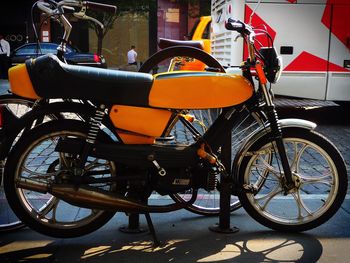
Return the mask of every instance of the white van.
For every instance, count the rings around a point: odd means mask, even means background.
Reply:
[[[275,94],[303,98],[338,101],[350,101],[350,0],[262,0],[252,19],[253,26],[267,29],[274,41],[274,45],[283,58],[283,72],[280,80],[274,87]],[[211,7],[211,53],[225,66],[238,66],[246,54],[242,39],[234,41],[238,33],[227,31],[224,26],[226,20],[230,17],[247,22],[256,5],[257,0],[212,0]],[[266,38],[258,38],[263,44]]]

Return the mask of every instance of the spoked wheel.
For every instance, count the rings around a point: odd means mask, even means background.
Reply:
[[[25,226],[17,217],[13,212],[8,203],[5,195],[3,183],[3,173],[4,165],[6,160],[1,160],[0,165],[0,225],[0,232],[5,232],[15,230],[21,228]],[[34,105],[34,101],[21,98],[11,94],[0,95],[0,105],[6,105],[8,108],[15,116],[20,117],[26,113],[31,110],[32,106]]]
[[[169,70],[180,70],[185,66],[187,70],[191,65],[190,63],[199,61],[206,65],[204,68],[221,72],[226,72],[217,60],[205,52],[195,48],[183,47],[180,46],[166,49],[159,51],[143,64],[139,71],[147,73],[156,71],[160,72]],[[261,113],[251,113],[246,109],[241,119],[237,120],[232,132],[232,155],[234,156],[242,142],[254,131],[260,127],[264,118]],[[219,214],[220,210],[220,193],[218,189],[209,192],[203,189],[199,189],[197,200],[192,205],[185,208],[194,213],[207,216],[215,216]],[[177,116],[173,121],[165,135],[168,140],[158,140],[162,143],[167,143],[174,144],[176,143],[189,145],[195,142],[194,135]],[[197,110],[185,111],[180,114],[190,117],[188,119],[193,119],[192,124],[201,135],[212,125],[221,112],[221,109],[207,109],[205,110]],[[177,202],[189,201],[192,196],[192,189],[185,192],[170,195],[173,200]],[[231,203],[230,210],[233,211],[242,207],[237,196],[231,196]]]
[[[85,125],[78,121],[70,120],[61,120],[43,124],[34,128],[26,134],[25,138],[21,138],[9,155],[5,168],[5,190],[11,207],[18,217],[30,227],[37,231],[50,236],[59,237],[71,237],[80,236],[91,232],[97,229],[109,221],[115,212],[110,212],[79,207],[68,203],[50,194],[16,187],[18,181],[30,180],[42,184],[50,185],[53,181],[62,180],[64,176],[60,177],[66,171],[75,164],[76,160],[75,156],[54,151],[59,139],[67,137],[81,139],[87,137]],[[90,174],[93,178],[108,178],[116,175],[116,171],[114,163],[109,161],[89,157],[84,170]],[[115,190],[115,184],[107,183],[89,184],[89,186],[110,191]]]
[[[170,71],[177,70],[181,70],[182,68],[186,68],[186,70],[191,70],[191,63],[197,63],[197,61],[203,63],[203,69],[206,67],[219,72],[225,72],[225,71],[221,64],[213,57],[207,53],[199,49],[185,46],[179,46],[175,47],[170,47],[157,52],[148,59],[143,64],[140,68],[138,72],[151,73],[157,73]],[[194,66],[194,70],[198,70],[198,68]]]
[[[245,109],[240,119],[238,119],[232,131],[232,156],[234,157],[242,143],[248,138],[250,134],[258,129],[262,124],[264,117],[258,113],[251,114],[248,110]],[[196,200],[191,206],[187,207],[188,210],[194,213],[207,216],[215,216],[219,214],[220,210],[220,179],[219,176],[216,190],[208,191],[201,189],[198,192],[198,196]],[[198,131],[205,132],[206,128],[210,126],[220,113],[221,109],[213,109],[209,110],[201,110],[191,111],[190,113],[197,117],[193,124],[197,129]],[[193,134],[184,126],[182,122],[176,121],[169,134],[178,143],[191,145],[194,141]],[[181,202],[190,200],[192,196],[192,189],[185,192],[171,195],[174,200]],[[232,195],[231,198],[230,212],[234,211],[240,208],[241,206],[240,202],[237,196]]]
[[[279,158],[276,153],[276,147],[270,141],[270,134],[261,137],[248,151],[241,165],[239,179],[241,184],[251,185],[260,190],[257,194],[245,193],[240,195],[241,202],[246,211],[258,222],[272,229],[283,231],[305,231],[318,226],[325,222],[335,214],[341,205],[345,197],[347,189],[347,175],[344,161],[336,148],[328,140],[318,133],[304,129],[291,128],[282,130],[285,147],[295,184],[293,188],[286,192],[284,186],[285,181]],[[272,160],[268,162],[265,160],[270,160],[272,155]]]

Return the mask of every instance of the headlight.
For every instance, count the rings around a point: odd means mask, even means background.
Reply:
[[[282,72],[283,66],[283,61],[281,56],[278,56],[277,58],[278,62],[278,66],[276,70],[274,81],[271,81],[271,83],[277,83],[279,80]]]
[[[270,83],[275,83],[279,80],[283,66],[282,65],[282,57],[278,56],[276,51],[274,47],[270,47],[266,48],[264,47],[259,50],[259,51],[263,58],[264,62],[264,70],[266,77]]]

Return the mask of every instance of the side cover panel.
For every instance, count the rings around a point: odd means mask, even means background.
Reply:
[[[171,112],[166,110],[146,108],[142,107],[125,106],[119,105],[114,105],[111,111],[110,116],[113,123],[117,128],[129,131],[137,132],[137,133],[155,137],[161,135],[165,128],[171,116]]]

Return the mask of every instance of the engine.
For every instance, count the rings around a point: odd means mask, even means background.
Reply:
[[[192,188],[203,188],[208,191],[214,190],[216,186],[217,176],[217,172],[210,167],[201,163],[199,163],[197,167],[193,168],[192,167],[182,168],[174,168],[165,170],[165,174],[163,173],[159,173],[159,170],[153,168],[150,172],[150,180],[152,185],[157,192],[162,195],[166,195],[170,193],[177,193],[185,191]]]

